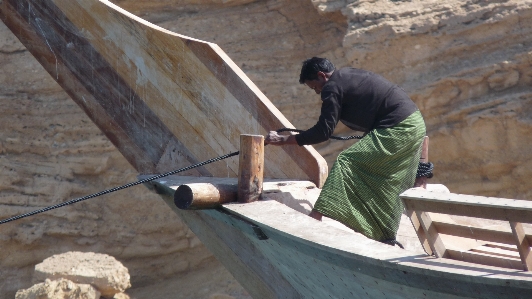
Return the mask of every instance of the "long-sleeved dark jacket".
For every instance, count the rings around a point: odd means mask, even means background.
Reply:
[[[349,67],[335,70],[324,86],[321,93],[322,104],[320,117],[316,125],[306,131],[295,136],[298,145],[315,144],[328,140],[332,134],[339,120],[353,130],[365,132],[378,128],[389,128],[401,122],[418,109],[414,102],[408,96],[404,90],[377,74],[364,70]]]

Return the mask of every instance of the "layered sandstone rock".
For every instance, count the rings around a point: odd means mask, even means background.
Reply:
[[[348,65],[372,70],[403,86],[416,102],[424,115],[431,140],[430,158],[436,165],[434,183],[444,183],[454,192],[532,199],[532,192],[526,179],[531,176],[532,110],[532,56],[532,1],[484,1],[292,0],[174,0],[144,1],[122,0],[116,4],[152,22],[172,31],[216,43],[230,56],[297,128],[304,129],[313,125],[319,114],[320,100],[314,93],[297,83],[301,61],[310,56],[327,56],[339,67]],[[68,251],[90,251],[104,253],[117,257],[130,270],[132,282],[139,294],[153,294],[149,286],[158,282],[162,294],[173,294],[166,277],[176,284],[187,281],[184,297],[206,298],[225,294],[237,298],[246,298],[246,294],[185,226],[158,197],[139,186],[1,226],[0,235],[0,297],[13,298],[16,290],[30,287],[33,266],[52,254]],[[111,144],[6,28],[0,24],[0,217],[4,218],[133,181],[137,174]],[[332,141],[316,146],[331,164],[338,152],[353,142]],[[352,134],[344,128],[338,128],[337,134]]]
[[[21,290],[16,293],[15,299],[100,299],[100,292],[89,284],[77,284],[67,279],[63,279],[55,280],[46,279],[45,282],[37,284],[25,290]]]
[[[532,153],[528,148],[532,141],[531,85],[532,79],[532,1],[509,0],[505,1],[435,1],[347,1],[317,0],[312,2],[320,12],[340,11],[347,17],[349,25],[342,46],[350,65],[372,70],[403,86],[410,94],[424,115],[431,143],[430,158],[436,165],[434,181],[445,183],[453,192],[526,199],[532,199],[532,191],[525,181],[532,173],[528,164]]]
[[[65,279],[72,281],[79,284],[88,284],[93,286],[105,297],[112,297],[118,293],[122,293],[131,286],[128,269],[113,257],[108,255],[89,252],[66,252],[66,253],[55,255],[46,259],[35,266],[34,280],[39,281]]]

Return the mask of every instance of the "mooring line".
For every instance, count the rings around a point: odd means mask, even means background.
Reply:
[[[152,177],[137,181],[128,183],[124,185],[95,193],[79,198],[73,199],[69,201],[50,206],[37,210],[8,218],[0,221],[0,225],[6,223],[31,216],[48,211],[86,200],[114,192],[148,182],[171,175],[175,174],[195,168],[225,159],[239,154],[239,151],[237,151],[201,162],[196,164],[162,174],[156,175]],[[433,164],[420,162],[418,168],[417,177],[425,176],[428,178],[432,177]],[[355,136],[346,137],[330,136],[331,139],[342,140],[361,139],[365,136]],[[284,128],[277,130],[277,132],[287,132],[287,131],[300,133],[304,130]]]
[[[152,181],[161,178],[181,172],[186,171],[198,167],[211,163],[219,161],[239,154],[239,151],[235,152],[207,160],[196,164],[172,171],[162,174],[156,175],[152,177],[133,182],[117,187],[116,187],[95,193],[79,198],[73,199],[69,201],[50,206],[37,210],[27,213],[11,217],[0,221],[0,225],[6,223],[23,218],[31,216],[48,211],[62,207],[79,202],[114,192],[134,186]]]

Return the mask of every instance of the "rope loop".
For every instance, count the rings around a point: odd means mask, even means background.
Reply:
[[[432,172],[434,168],[434,164],[430,162],[424,163],[426,162],[419,162],[416,178],[424,177],[428,178],[432,178],[433,177],[433,173]]]

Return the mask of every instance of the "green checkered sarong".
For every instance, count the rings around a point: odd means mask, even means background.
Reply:
[[[372,239],[379,241],[395,240],[403,209],[399,194],[413,186],[419,161],[421,145],[426,132],[424,121],[420,112],[416,111],[396,126],[389,128],[372,130],[357,143],[340,153],[323,187],[314,209],[327,217],[334,219]]]

